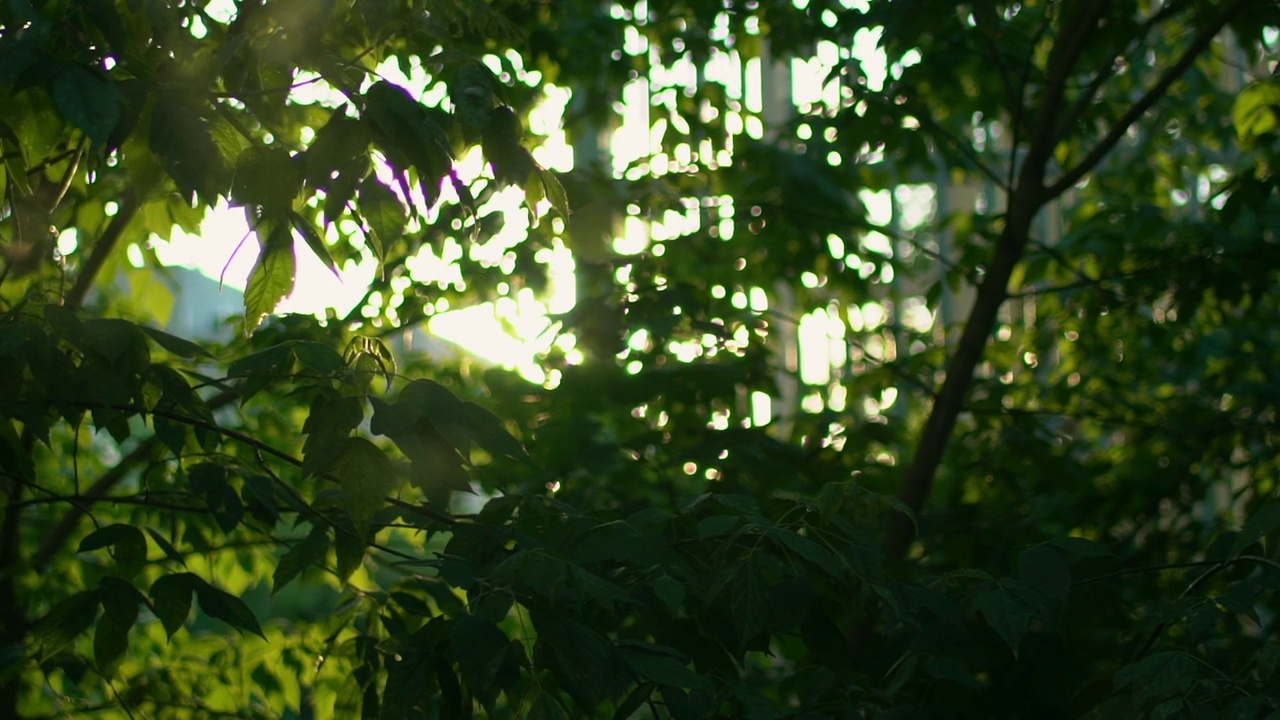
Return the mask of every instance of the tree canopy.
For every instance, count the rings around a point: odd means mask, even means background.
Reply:
[[[6,0],[0,21],[0,718],[420,718],[1279,717],[1280,445],[1280,9],[1270,0],[891,1],[887,0],[361,0]],[[401,338],[452,308],[546,297],[553,257],[571,256],[576,305],[555,319],[541,383],[470,359],[415,354]],[[166,330],[176,287],[155,248],[226,205],[246,215],[257,257],[232,334],[187,338]],[[363,261],[379,268],[357,307],[322,318],[276,314],[307,253],[338,274]]]

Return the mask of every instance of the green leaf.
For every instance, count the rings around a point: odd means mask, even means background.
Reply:
[[[766,697],[756,688],[744,685],[738,685],[732,689],[734,697],[739,701],[746,710],[745,716],[746,720],[773,720],[778,717],[779,713],[778,709],[774,703]]]
[[[351,167],[344,168],[338,176],[329,183],[324,192],[324,200],[322,210],[322,219],[326,227],[338,220],[346,211],[349,203],[355,196],[361,181],[369,172],[369,161],[366,157]]]
[[[358,394],[366,394],[373,378],[374,373],[381,373],[384,377],[389,391],[395,376],[396,362],[388,347],[376,338],[357,336],[351,340],[344,354],[344,365],[350,376],[349,383],[358,387]]]
[[[228,376],[232,378],[250,378],[254,376],[275,375],[288,373],[292,367],[295,358],[292,345],[275,345],[232,362],[227,371]]]
[[[146,541],[143,532],[135,526],[120,524],[113,524],[96,530],[81,541],[77,552],[87,552],[106,547],[113,547],[112,554],[122,577],[131,577],[137,574],[146,563]]]
[[[569,573],[574,585],[580,589],[598,605],[607,609],[612,609],[615,604],[632,602],[631,597],[620,587],[577,565],[569,565]]]
[[[433,653],[424,648],[400,648],[387,659],[387,676],[384,687],[379,718],[383,720],[397,720],[416,716],[413,709],[418,703],[431,700],[431,677],[434,661]],[[443,698],[436,698],[437,702],[431,704],[432,708],[441,711],[437,717],[444,718],[450,717],[443,708]]]
[[[49,613],[34,624],[33,634],[41,646],[40,656],[42,660],[53,656],[60,652],[93,624],[97,616],[100,599],[97,590],[89,590],[76,593],[55,605]]]
[[[723,507],[740,515],[745,516],[759,516],[761,511],[758,503],[755,498],[747,495],[730,493],[720,493],[712,496],[716,503]]]
[[[219,619],[238,630],[251,632],[266,639],[256,618],[246,604],[240,599],[197,578],[194,588],[202,611],[212,617]]]
[[[1199,677],[1200,665],[1194,657],[1182,651],[1165,651],[1152,654],[1136,662],[1120,668],[1115,674],[1114,683],[1117,690],[1133,687],[1133,694],[1139,705],[1145,705],[1151,701],[1181,695],[1194,686]]]
[[[394,405],[379,401],[374,402],[375,411],[371,426],[372,433],[389,436],[411,461],[411,480],[414,485],[424,490],[433,502],[443,502],[451,491],[470,491],[469,479],[463,467],[463,455],[470,448],[473,432],[467,409],[461,400],[440,384],[426,380],[416,380],[406,387]]]
[[[211,452],[217,445],[219,436],[210,428],[217,424],[211,409],[195,391],[183,375],[168,365],[155,363],[148,367],[143,376],[147,385],[159,385],[163,395],[152,404],[152,409],[160,410],[151,417],[156,433],[177,458],[183,455],[189,430],[194,430],[202,448]],[[195,426],[180,417],[184,415],[208,423],[206,427]],[[175,411],[180,415],[176,418],[167,414]]]
[[[366,93],[365,116],[371,121],[374,137],[383,150],[389,162],[402,176],[411,166],[417,169],[425,198],[429,204],[434,202],[440,183],[453,167],[449,140],[437,119],[440,115],[429,110],[416,101],[403,87],[384,81],[372,85]]]
[[[313,141],[304,154],[305,179],[312,187],[330,189],[333,173],[346,174],[353,165],[359,166],[362,161],[367,166],[370,138],[369,130],[365,122],[347,115],[340,109],[333,112],[329,120],[317,133]]]
[[[293,344],[293,350],[299,362],[306,367],[326,377],[332,376],[341,372],[345,367],[342,356],[331,345],[319,342],[307,341],[301,341]]]
[[[99,595],[104,612],[95,629],[94,642],[94,655],[99,673],[108,678],[113,678],[128,649],[128,633],[137,621],[138,607],[142,599],[135,588],[130,584],[116,578],[104,577],[99,586]]]
[[[988,624],[1006,643],[1016,659],[1021,641],[1026,632],[1032,618],[1033,614],[1027,605],[1013,593],[1004,589],[993,589],[978,593],[973,602],[974,608],[981,612]]]
[[[231,189],[231,197],[237,205],[261,208],[265,214],[278,215],[291,212],[293,201],[301,189],[302,178],[293,159],[285,149],[278,147],[254,146],[242,152],[237,159]]]
[[[519,142],[523,131],[513,109],[507,106],[499,106],[491,110],[482,134],[482,148],[485,158],[489,163],[499,187],[514,185],[522,187],[531,198],[526,202],[535,203],[540,199],[541,182],[530,182],[538,166],[527,149]]]
[[[1084,557],[1103,557],[1112,554],[1106,547],[1094,541],[1078,537],[1062,537],[1049,540],[1046,544],[1072,554]]]
[[[463,411],[466,418],[470,437],[474,442],[490,454],[503,456],[528,463],[532,462],[527,451],[521,443],[507,431],[502,421],[490,411],[474,403],[464,402]]]
[[[159,532],[153,528],[147,527],[145,529],[147,533],[162,551],[168,559],[183,565],[186,565],[184,558],[170,542]]]
[[[138,328],[160,346],[166,350],[180,357],[187,358],[199,358],[212,359],[214,356],[202,347],[195,343],[159,330],[139,324]]]
[[[407,216],[403,205],[398,197],[371,173],[359,186],[358,195],[358,208],[371,232],[372,248],[379,259],[386,257],[386,253],[403,235]]]
[[[416,434],[392,439],[411,460],[411,481],[414,486],[422,489],[431,503],[447,506],[451,492],[471,492],[470,479],[463,465],[463,460],[453,448],[428,427],[420,429]]]
[[[1244,144],[1255,138],[1275,130],[1280,124],[1280,84],[1273,81],[1260,81],[1250,85],[1237,95],[1233,107],[1232,118],[1239,140]]]
[[[311,409],[302,431],[308,436],[303,447],[303,471],[308,475],[318,475],[328,471],[344,447],[343,442],[364,419],[363,405],[358,398],[345,396],[330,399],[319,395],[312,403]]]
[[[302,510],[300,500],[279,489],[271,477],[259,475],[248,475],[243,478],[243,485],[241,496],[245,509],[267,527],[273,527],[279,522],[281,509]]]
[[[525,716],[525,720],[568,720],[570,716],[555,697],[545,692],[540,692],[531,705],[529,710]]]
[[[375,512],[383,507],[388,495],[396,485],[394,469],[390,460],[385,453],[366,439],[353,437],[345,440],[335,463],[334,472],[338,477],[346,498],[346,509],[361,535],[367,533],[370,520]]]
[[[77,553],[89,552],[106,547],[113,546],[127,536],[138,530],[132,526],[118,523],[105,526],[94,531],[82,539],[77,549]]]
[[[613,716],[613,720],[626,720],[634,716],[649,700],[657,686],[650,682],[638,684],[619,705]]]
[[[767,531],[768,536],[778,542],[792,552],[820,568],[833,578],[842,578],[845,574],[844,568],[837,556],[821,544],[788,528],[772,528]]]
[[[331,272],[334,276],[340,280],[341,276],[324,240],[319,231],[309,219],[298,213],[290,211],[290,219],[293,227],[302,237],[312,251]]]
[[[578,621],[550,614],[534,616],[534,623],[538,633],[535,655],[549,658],[553,669],[565,690],[589,715],[613,690],[614,658],[609,646],[605,644],[595,632]]]
[[[0,421],[0,470],[10,473],[26,481],[34,480],[36,472],[33,456],[29,449],[25,447],[24,441],[15,428],[11,421],[4,419]]]
[[[167,636],[171,639],[175,632],[184,625],[190,612],[195,587],[204,582],[192,573],[177,573],[160,577],[152,585],[149,591],[153,611],[166,630]]]
[[[214,142],[202,109],[195,103],[166,92],[156,97],[152,110],[148,141],[151,149],[159,158],[184,198],[189,198],[194,194],[209,204],[226,189],[227,170],[218,147]]]
[[[1260,539],[1274,531],[1280,526],[1280,503],[1271,503],[1262,507],[1251,515],[1235,539],[1230,552],[1230,557],[1235,557]]]
[[[130,532],[125,533],[113,548],[113,553],[120,575],[126,578],[130,578],[138,574],[146,563],[147,547],[144,534],[137,527],[127,526]]]
[[[96,352],[112,365],[125,365],[128,361],[149,362],[149,357],[143,337],[136,325],[124,320],[108,318],[87,320],[80,325],[81,344],[84,349]]]
[[[273,574],[272,583],[272,596],[310,566],[322,564],[327,554],[329,546],[328,527],[322,524],[316,524],[305,538],[295,543],[280,559]]]
[[[244,507],[240,497],[229,483],[227,469],[223,466],[212,463],[201,463],[191,467],[187,472],[193,491],[205,498],[207,508],[214,516],[220,528],[225,532],[230,532],[238,526],[244,515]]]
[[[353,573],[362,565],[368,545],[365,534],[357,530],[351,518],[343,514],[335,519],[335,551],[337,579],[345,584]]]
[[[688,661],[673,649],[662,646],[624,640],[618,642],[616,646],[620,656],[629,667],[640,677],[662,685],[708,691],[713,689],[712,683],[688,667]]]
[[[1042,545],[1037,545],[1023,550],[1018,557],[1018,574],[1052,603],[1057,608],[1065,607],[1070,589],[1070,570],[1061,553]]]
[[[469,58],[463,60],[449,83],[449,97],[455,108],[455,113],[469,129],[479,130],[486,126],[489,121],[491,110],[499,103],[495,90],[500,87],[500,83],[490,70],[477,59]]]
[[[247,334],[257,329],[268,316],[274,312],[279,303],[293,291],[295,282],[296,262],[292,240],[288,226],[280,225],[273,228],[263,247],[262,252],[249,277],[244,296],[245,310],[245,330]]]
[[[697,525],[698,537],[705,540],[721,536],[734,530],[741,521],[741,517],[734,515],[713,515],[700,520]]]
[[[114,85],[95,71],[80,66],[68,65],[59,73],[53,85],[52,94],[56,106],[66,119],[85,133],[96,146],[105,147],[120,118],[122,97]]]
[[[487,694],[505,660],[510,640],[494,623],[469,614],[463,614],[454,618],[449,627],[450,648],[457,659],[463,681],[477,694]]]
[[[28,166],[26,162],[24,145],[18,138],[12,127],[8,123],[0,121],[0,156],[2,156],[3,168],[8,172],[0,174],[5,176],[10,186],[18,196],[25,197],[31,194],[30,184],[27,178]]]
[[[654,593],[670,612],[677,613],[683,605],[685,596],[685,585],[668,574],[664,573],[654,580],[650,586]]]
[[[538,166],[535,171],[538,180],[542,186],[544,195],[550,202],[552,206],[563,218],[568,219],[571,213],[566,192],[556,175],[550,171]]]
[[[769,595],[767,583],[753,564],[742,564],[733,584],[730,602],[730,609],[740,643],[745,647],[765,631],[769,616]]]

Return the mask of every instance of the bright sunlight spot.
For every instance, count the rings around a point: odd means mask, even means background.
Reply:
[[[548,266],[550,281],[547,297],[536,297],[527,290],[514,297],[473,307],[448,309],[429,320],[428,331],[486,362],[515,369],[534,383],[551,382],[536,360],[556,342],[555,314],[568,312],[575,303],[574,259],[571,252],[561,245],[537,258]],[[639,77],[626,85],[609,145],[610,162],[617,176],[659,175],[699,165],[711,167],[731,162],[732,136],[726,149],[713,155],[708,148],[676,145],[673,154],[654,154],[667,128],[665,119],[651,117],[652,110],[675,105],[682,87],[693,87],[700,74],[687,59],[665,66],[655,62],[648,77]],[[223,292],[242,292],[260,250],[242,210],[222,204],[208,215],[198,236],[176,232],[169,243],[156,243],[155,252],[163,264],[189,268],[219,282]],[[277,312],[346,316],[360,303],[378,268],[371,251],[331,272],[301,243],[296,249],[298,282]],[[800,108],[821,102],[836,107],[843,103],[838,82],[830,81],[830,71],[848,58],[856,59],[867,87],[879,89],[892,69],[879,45],[881,28],[858,30],[848,51],[828,42],[819,43],[811,61],[792,61],[791,103]],[[506,221],[501,231],[472,244],[461,241],[446,245],[439,256],[427,249],[407,264],[415,282],[464,283],[457,262],[465,253],[477,261],[498,265],[506,252],[523,239],[529,225],[519,189],[511,188],[496,195],[479,213],[502,212]],[[746,114],[731,112],[726,123],[738,133],[762,137],[759,117],[767,102],[763,68],[757,59],[744,64],[735,53],[714,53],[701,74],[705,80],[721,83]],[[798,333],[800,381],[815,386],[831,384],[832,369],[844,363],[844,319],[820,309],[801,318]],[[548,83],[541,102],[528,116],[529,131],[537,140],[531,152],[541,165],[559,173],[574,168],[573,151],[559,126],[572,97],[571,90]],[[619,255],[663,251],[661,242],[698,230],[702,213],[695,200],[684,213],[669,211],[660,218],[644,219],[644,208],[632,208],[612,246]],[[378,67],[379,77],[402,86],[428,105],[448,103],[446,90],[415,61],[405,73],[393,62]],[[345,100],[320,77],[295,77],[294,100],[334,107]],[[907,227],[923,222],[934,213],[934,198],[922,188],[917,194],[905,189],[896,199]],[[895,220],[895,197],[886,192],[859,195],[873,223],[888,227]],[[875,301],[850,308],[849,325],[856,330],[882,324],[887,311]],[[859,252],[892,258],[893,246],[887,236],[870,232],[845,260],[859,266]],[[733,295],[732,305],[766,313],[771,303],[765,288],[755,287]],[[771,420],[771,398],[758,392],[751,399],[751,422],[765,425]],[[478,151],[458,159],[459,176],[470,179],[488,171]],[[637,56],[653,52],[642,35],[631,33],[623,50]],[[214,19],[235,16],[234,4],[226,0],[214,0],[206,9]],[[727,242],[734,232],[733,208],[725,205],[717,232]],[[923,307],[913,303],[905,323],[917,328],[933,320]],[[76,237],[60,237],[60,248],[74,250]],[[862,0],[844,0],[847,7],[864,9]],[[529,76],[514,57],[519,81]],[[831,249],[835,258],[845,254],[843,243]],[[877,271],[874,262],[860,265],[867,272]],[[902,65],[910,65],[915,58],[903,57]],[[445,198],[454,197],[446,183]],[[811,286],[824,282],[814,275]],[[893,279],[882,271],[881,282]]]

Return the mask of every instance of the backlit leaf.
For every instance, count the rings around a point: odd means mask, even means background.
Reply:
[[[374,252],[380,259],[402,237],[407,217],[404,207],[398,197],[371,173],[359,186],[358,195],[358,207],[372,234]]]
[[[1280,83],[1272,81],[1264,81],[1251,84],[1236,96],[1232,112],[1232,117],[1239,139],[1243,142],[1275,130],[1280,124]]]
[[[295,281],[296,263],[292,239],[287,225],[276,226],[262,247],[262,252],[249,277],[244,296],[246,333],[252,333],[275,310],[279,303],[293,291]]]
[[[319,260],[340,280],[341,278],[336,265],[321,234],[309,219],[296,212],[290,212],[290,217],[293,227],[303,239]]]

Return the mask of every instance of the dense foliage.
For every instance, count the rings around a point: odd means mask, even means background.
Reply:
[[[375,718],[1280,717],[1277,622],[1280,430],[1280,86],[1276,73],[1280,11],[1270,0],[877,1],[665,0],[631,3],[450,0],[6,0],[0,12],[0,717]],[[556,321],[564,337],[543,357],[546,383],[466,361],[430,361],[398,349],[397,337],[448,308],[545,292],[551,256],[572,253],[578,305]],[[153,248],[224,202],[245,211],[259,252],[235,335],[216,342],[164,332],[172,298]],[[361,305],[342,317],[273,316],[306,252],[336,271],[373,258],[381,267]],[[555,138],[523,133],[550,102],[567,97],[562,121],[573,164],[556,161]]]

